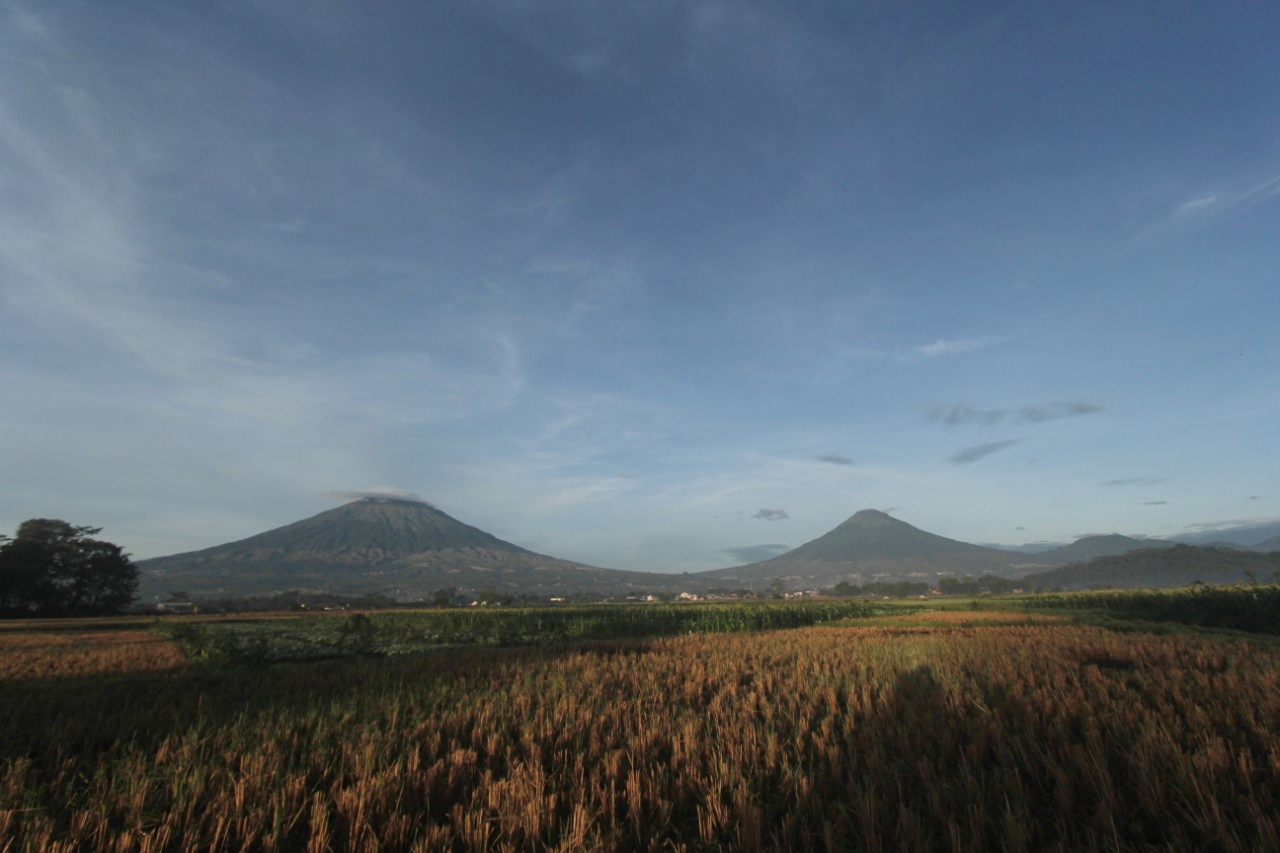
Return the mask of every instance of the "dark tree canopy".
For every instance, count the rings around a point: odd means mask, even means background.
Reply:
[[[92,538],[101,528],[72,525],[64,521],[51,519],[32,519],[21,524],[14,538],[1,537],[0,554],[0,614],[50,616],[97,615],[117,612],[133,601],[138,584],[138,570],[118,545]]]

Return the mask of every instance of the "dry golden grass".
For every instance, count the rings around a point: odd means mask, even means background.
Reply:
[[[173,670],[187,665],[174,642],[153,635],[145,630],[64,631],[55,632],[44,630],[0,633],[0,681],[49,677],[131,673]]]
[[[1183,636],[1156,636],[1048,623],[926,625],[907,617],[902,625],[818,628],[755,634],[692,636],[551,650],[473,650],[408,658],[173,673],[0,685],[11,710],[0,722],[0,849],[27,850],[1028,850],[1280,850],[1280,651],[1275,646]]]

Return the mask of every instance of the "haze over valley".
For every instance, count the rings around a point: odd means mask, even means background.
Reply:
[[[934,587],[944,577],[1028,578],[1039,587],[1087,586],[1165,586],[1197,580],[1224,583],[1268,579],[1280,572],[1280,555],[1256,553],[1241,545],[1218,550],[1159,540],[1140,540],[1116,535],[1087,537],[1067,546],[1031,554],[973,545],[928,533],[878,510],[861,510],[818,539],[779,555],[742,566],[697,573],[633,572],[585,565],[530,551],[455,519],[425,501],[364,495],[338,508],[243,540],[193,552],[142,561],[140,568],[142,604],[147,605],[176,593],[204,600],[267,596],[291,591],[350,597],[374,595],[395,601],[424,601],[476,595],[561,600],[566,596],[617,597],[830,591],[843,584],[858,587],[907,581]],[[1115,565],[1104,561],[1117,555],[1126,558]]]

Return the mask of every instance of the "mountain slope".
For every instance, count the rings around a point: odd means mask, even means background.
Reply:
[[[140,561],[140,598],[144,602],[163,592],[181,590],[200,597],[258,595],[292,589],[348,594],[380,593],[402,600],[425,598],[441,587],[473,592],[489,586],[502,593],[611,593],[632,590],[669,590],[688,586],[679,576],[619,571],[592,567],[531,552],[457,520],[424,502],[366,497],[312,517],[238,541],[199,551]]]
[[[938,574],[1010,574],[1027,561],[1026,556],[978,546],[929,533],[876,510],[862,510],[826,534],[780,556],[751,564],[703,573],[699,576],[727,583],[756,584],[778,578],[788,581],[789,586],[830,586],[841,581],[864,583],[874,580],[935,580]]]
[[[458,521],[426,503],[382,498],[364,498],[306,519],[235,542],[179,556],[198,560],[220,561],[270,557],[289,559],[307,559],[318,555],[344,562],[381,563],[428,551],[453,548],[485,548],[522,553],[531,553],[476,528]]]
[[[1254,546],[1254,550],[1265,552],[1276,551],[1280,551],[1280,535],[1277,535],[1261,542]]]

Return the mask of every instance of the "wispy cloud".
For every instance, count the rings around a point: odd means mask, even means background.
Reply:
[[[1153,485],[1165,482],[1164,478],[1133,477],[1135,478],[1127,478],[1115,479],[1099,484],[1103,486],[1116,487]]]
[[[1165,500],[1159,500],[1157,501],[1152,501],[1142,502],[1141,506],[1142,505],[1147,506],[1158,506],[1171,505],[1172,502]]]
[[[778,544],[762,544],[764,545],[742,546],[723,549],[722,552],[728,555],[740,563],[751,563],[769,559],[791,550],[789,546]]]
[[[1014,439],[988,443],[964,449],[952,455],[949,459],[955,465],[959,465],[972,463],[1019,443],[1021,439]]]
[[[789,518],[787,511],[783,509],[773,509],[761,508],[751,517],[753,518],[767,521],[784,520]]]
[[[1196,215],[1224,213],[1245,204],[1262,200],[1280,193],[1280,174],[1244,188],[1218,193],[1211,193],[1188,200],[1179,205],[1173,216],[1183,218]]]
[[[1104,406],[1086,401],[1056,401],[1051,403],[1029,405],[1013,408],[991,409],[979,409],[967,404],[937,405],[929,409],[926,415],[928,420],[949,426],[972,425],[991,426],[1006,419],[1017,422],[1031,424],[1098,413],[1104,410]]]
[[[1004,409],[986,410],[980,410],[966,404],[957,404],[948,406],[938,405],[931,408],[926,415],[927,419],[932,422],[942,423],[948,426],[968,425],[973,424],[988,426],[994,425],[1004,419],[1009,411]]]
[[[821,454],[814,457],[816,461],[818,461],[830,464],[848,466],[856,464],[854,460],[846,456],[833,453]]]
[[[1092,414],[1103,411],[1104,407],[1100,405],[1083,401],[1068,401],[1064,402],[1056,402],[1045,405],[1037,405],[1025,406],[1015,411],[1015,417],[1023,422],[1034,423]]]
[[[1198,210],[1216,205],[1220,199],[1215,195],[1209,195],[1189,200],[1180,205],[1175,212],[1175,216],[1183,216],[1191,214]]]
[[[1187,228],[1193,228],[1239,209],[1248,207],[1280,194],[1280,175],[1275,175],[1266,179],[1245,185],[1199,193],[1179,203],[1165,218],[1146,230],[1140,237],[1149,239]]]
[[[919,345],[912,348],[899,356],[900,361],[910,362],[950,355],[975,351],[1006,342],[1011,339],[1007,336],[987,336],[978,338],[962,339],[939,339],[931,343]]]

